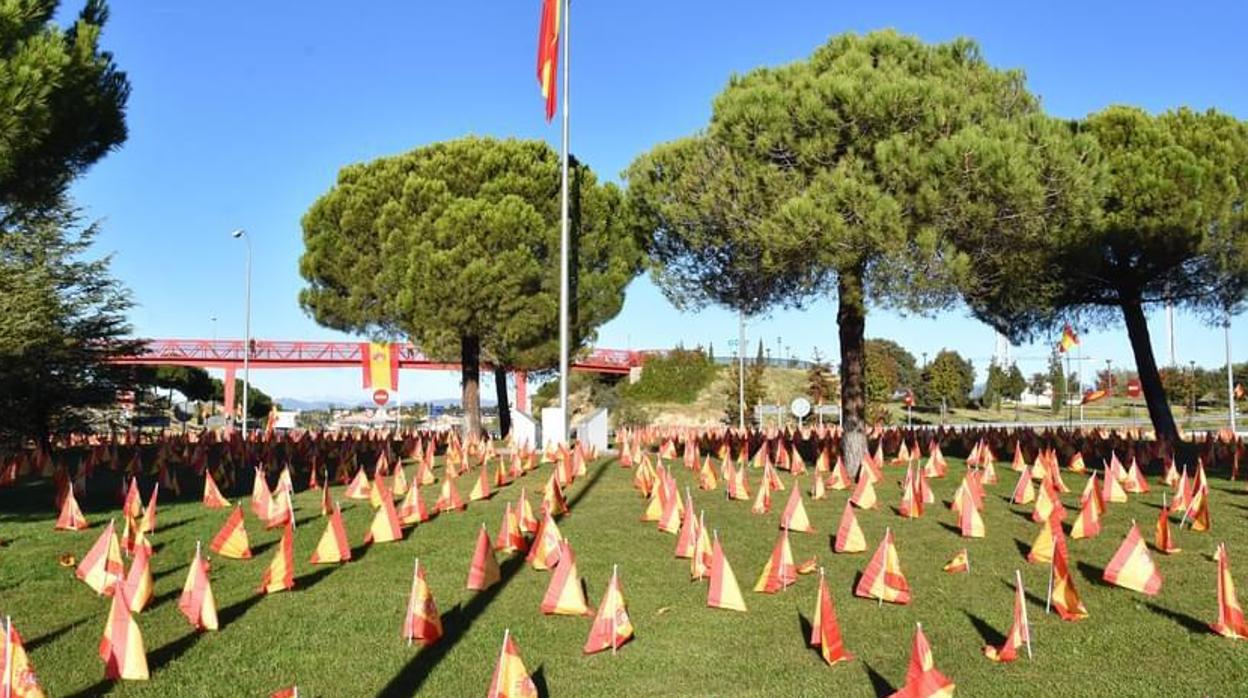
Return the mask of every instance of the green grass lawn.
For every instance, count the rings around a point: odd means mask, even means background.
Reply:
[[[806,504],[818,534],[791,534],[797,560],[816,555],[827,569],[845,643],[855,660],[829,667],[807,646],[803,626],[813,609],[818,575],[803,577],[785,593],[768,596],[750,591],[777,537],[777,522],[788,492],[777,493],[771,515],[755,517],[747,504],[693,489],[694,501],[720,535],[749,607],[747,614],[705,608],[706,584],[688,582],[688,561],[672,557],[675,539],[638,520],[645,503],[630,486],[633,472],[603,459],[566,492],[573,512],[560,521],[596,608],[614,563],[619,565],[623,590],[638,636],[617,654],[581,655],[591,619],[544,616],[538,610],[550,573],[532,570],[517,557],[502,562],[503,583],[483,593],[466,591],[464,585],[477,529],[484,521],[494,535],[504,506],[526,485],[533,503],[548,466],[460,513],[442,515],[409,531],[405,541],[374,546],[340,567],[306,563],[323,530],[316,491],[297,496],[296,591],[264,597],[254,593],[280,534],[264,530],[249,513],[247,523],[255,557],[248,561],[213,559],[212,581],[223,628],[217,633],[194,633],[176,604],[196,539],[208,543],[228,514],[192,503],[162,504],[154,540],[155,601],[139,617],[153,677],[148,682],[106,684],[96,650],[109,605],[56,561],[66,551],[81,559],[114,511],[86,511],[93,527],[82,533],[52,531],[55,514],[0,514],[0,611],[12,615],[48,695],[260,696],[296,682],[305,696],[484,695],[505,629],[512,629],[527,667],[552,696],[876,696],[902,684],[915,622],[921,621],[933,646],[936,664],[966,696],[1240,696],[1248,694],[1248,646],[1207,633],[1204,624],[1215,617],[1215,564],[1209,556],[1218,541],[1227,542],[1242,597],[1248,602],[1248,501],[1243,484],[1213,478],[1213,529],[1210,533],[1175,532],[1181,554],[1156,557],[1165,583],[1155,599],[1096,581],[1134,517],[1150,542],[1160,493],[1132,497],[1130,504],[1109,506],[1100,538],[1070,542],[1076,583],[1091,616],[1071,624],[1042,613],[1048,566],[1029,566],[1023,557],[1037,529],[1021,508],[1006,503],[1016,475],[1004,467],[986,502],[987,539],[966,541],[951,529],[953,514],[938,504],[917,520],[903,520],[893,512],[898,490],[881,485],[882,509],[858,514],[870,547],[863,555],[834,555],[829,544],[847,492]],[[914,598],[909,606],[890,606],[852,597],[852,584],[887,525],[892,527]],[[441,612],[446,635],[432,648],[409,647],[399,638],[413,561],[419,555]],[[995,666],[979,653],[987,634],[994,642],[1009,628],[1014,570],[1021,569],[1029,595],[1036,658]],[[366,503],[344,503],[348,536],[358,546],[373,515]],[[956,550],[969,546],[973,573],[948,576],[940,567]],[[938,499],[949,499],[963,464],[952,462],[950,478],[931,483]],[[1073,517],[1084,478],[1063,474],[1073,493],[1062,498]],[[6,510],[30,491],[5,492]],[[694,485],[691,474],[678,467],[680,483]],[[899,479],[901,469],[889,467],[889,482]],[[425,488],[430,505],[437,490]],[[466,497],[470,480],[459,480]]]

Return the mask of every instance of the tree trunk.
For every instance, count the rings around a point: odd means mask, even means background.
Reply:
[[[461,336],[461,403],[463,414],[462,437],[465,445],[480,438],[481,431],[480,404],[480,341],[477,336]]]
[[[865,431],[866,413],[864,370],[865,362],[864,345],[865,323],[865,307],[863,300],[862,270],[858,268],[838,274],[838,312],[837,316],[841,364],[841,406],[843,418],[842,453],[846,465],[851,475],[856,477],[867,448],[867,439]]]
[[[495,364],[494,369],[499,426],[499,436],[504,440],[508,435],[511,428],[510,409],[507,388],[507,370],[503,367]]]
[[[1131,300],[1123,303],[1122,308],[1126,325],[1136,364],[1137,371],[1151,420],[1158,440],[1164,440],[1176,449],[1181,445],[1177,428],[1164,391],[1151,344],[1146,318],[1140,300]]]

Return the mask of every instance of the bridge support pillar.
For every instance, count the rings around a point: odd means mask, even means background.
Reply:
[[[225,369],[224,386],[224,407],[225,415],[232,418],[235,413],[235,367],[228,367]]]
[[[518,411],[528,413],[529,408],[528,404],[527,385],[527,372],[523,371],[515,371],[514,376],[516,389],[515,406]]]

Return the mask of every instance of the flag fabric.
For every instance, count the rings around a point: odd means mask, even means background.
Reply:
[[[398,390],[398,345],[390,343],[361,343],[362,366],[363,372],[363,388],[377,390]]]
[[[367,500],[371,498],[371,484],[367,475],[362,467],[357,470],[356,474],[347,487],[344,493],[345,498],[356,500]]]
[[[802,500],[800,488],[795,482],[781,517],[780,526],[788,530],[809,533],[816,532],[811,524]]]
[[[556,523],[551,515],[546,513],[540,525],[534,541],[526,557],[526,561],[530,563],[535,570],[544,570],[554,568],[558,561],[561,550],[562,535]]]
[[[819,648],[821,655],[829,665],[850,660],[854,657],[844,648],[841,634],[834,607],[823,570],[821,568],[811,632],[810,645]]]
[[[114,523],[110,521],[107,527],[101,534],[76,569],[76,576],[99,594],[111,595],[116,584],[122,580],[124,573],[124,564],[122,560],[119,542],[115,533]]]
[[[964,548],[952,557],[943,567],[943,571],[950,573],[969,573],[970,569],[969,556],[968,550]]]
[[[442,637],[443,632],[441,618],[418,559],[414,563],[413,577],[403,627],[403,637],[408,643],[419,642],[424,646],[432,645]]]
[[[1084,393],[1080,404],[1086,405],[1103,399],[1109,396],[1109,392],[1104,389],[1100,389],[1096,390],[1089,390]]]
[[[210,544],[211,550],[225,557],[237,559],[249,559],[252,555],[245,527],[241,506],[237,506]]]
[[[142,506],[141,497],[137,485],[137,477],[132,477],[124,499],[123,510],[126,515],[137,518],[142,514]]]
[[[850,502],[846,500],[833,546],[834,553],[853,553],[864,552],[866,548],[865,536],[858,522],[856,515]]]
[[[210,471],[205,470],[204,474],[205,476],[203,497],[202,502],[204,506],[211,509],[229,508],[229,501],[225,499],[217,486],[213,477]]]
[[[1065,324],[1063,328],[1061,337],[1058,344],[1059,352],[1066,353],[1072,348],[1080,344],[1080,341],[1071,325]]]
[[[202,558],[197,542],[195,554],[189,569],[178,604],[179,609],[196,630],[218,630],[218,622],[215,601],[211,587],[206,564]]]
[[[1103,573],[1103,581],[1149,595],[1156,595],[1161,589],[1162,579],[1141,537],[1137,526],[1133,523],[1130,530]]]
[[[1155,525],[1155,539],[1154,544],[1157,550],[1162,553],[1167,555],[1181,552],[1181,549],[1176,546],[1171,535],[1169,523],[1169,512],[1164,504],[1164,494],[1163,496],[1163,505]]]
[[[783,529],[754,588],[755,592],[771,594],[784,589],[796,582],[797,572],[787,531]]]
[[[1049,601],[1063,620],[1076,621],[1087,617],[1088,613],[1079,595],[1074,586],[1074,582],[1069,570],[1069,559],[1068,550],[1064,535],[1060,535],[1060,525],[1059,534],[1055,541],[1051,564],[1051,579],[1049,593]]]
[[[327,521],[325,529],[310,559],[311,564],[331,564],[349,561],[352,556],[339,506],[335,503]]]
[[[1229,559],[1225,543],[1220,543],[1217,549],[1217,565],[1218,569],[1217,592],[1218,619],[1209,625],[1213,631],[1225,637],[1240,639],[1248,638],[1248,627],[1241,607],[1238,601],[1233,579],[1229,567]]]
[[[366,534],[363,542],[367,544],[372,543],[385,543],[403,539],[402,527],[392,498],[388,495],[382,498],[381,506],[375,514],[369,529]]]
[[[930,645],[922,629],[922,625],[916,622],[916,630],[913,638],[910,658],[907,669],[906,684],[911,684],[918,680],[922,674],[934,669],[934,661]]]
[[[294,589],[293,568],[293,529],[288,523],[284,528],[283,533],[273,558],[263,574],[259,591],[267,594]]]
[[[563,0],[543,0],[539,31],[537,54],[537,77],[545,103],[545,113],[547,122],[553,119],[557,109],[557,85],[561,23]]]
[[[114,585],[114,592],[103,635],[99,645],[99,656],[105,663],[105,678],[111,680],[147,680],[149,676],[144,645],[141,632],[130,611],[122,584],[119,579]]]
[[[566,540],[559,542],[560,549],[559,558],[540,606],[542,613],[549,615],[562,615],[585,616],[591,613],[582,585],[582,580],[577,569],[574,553]]]
[[[1016,584],[1012,625],[1001,647],[985,646],[982,651],[990,660],[1000,663],[1006,663],[1016,661],[1018,650],[1024,646],[1030,647],[1030,629],[1025,609],[1025,598],[1020,574],[1016,573]]]
[[[734,573],[723,552],[718,536],[714,535],[712,546],[712,555],[709,573],[709,583],[707,595],[707,607],[745,612],[747,609]]]
[[[136,546],[135,554],[129,571],[124,582],[124,587],[130,611],[134,613],[140,613],[151,600],[154,582],[150,566],[151,547],[143,537],[143,533],[139,532],[139,537],[143,543]]]
[[[505,634],[498,662],[494,671],[486,698],[537,698],[538,694],[535,683],[531,679],[523,662],[513,638],[508,629]]]
[[[627,611],[619,581],[618,569],[613,568],[613,573],[603,597],[600,603],[583,650],[584,654],[591,654],[610,648],[613,652],[632,638],[634,634],[634,629]]]
[[[466,589],[480,591],[490,587],[501,580],[501,574],[488,533],[484,523],[480,527],[466,583]]]
[[[6,617],[5,621],[3,646],[0,650],[0,694],[8,698],[44,698],[45,695],[37,679],[34,668],[27,655],[20,635],[10,619]]]
[[[898,555],[890,528],[886,530],[885,534],[863,573],[855,589],[855,595],[901,605],[909,604],[911,598],[909,585],[901,569]]]
[[[72,486],[67,486],[65,496],[54,528],[58,530],[81,531],[90,527],[82,512],[75,497]]]
[[[933,669],[921,674],[915,681],[909,681],[899,690],[891,694],[888,698],[953,698],[956,686],[954,682],[937,670]]]

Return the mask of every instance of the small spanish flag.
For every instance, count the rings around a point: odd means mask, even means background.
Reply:
[[[1106,398],[1110,393],[1104,389],[1086,391],[1082,399],[1081,404],[1089,404]]]
[[[547,122],[553,120],[557,107],[557,80],[560,31],[563,0],[543,0],[537,52],[537,76],[545,102],[545,113]]]
[[[1067,323],[1063,328],[1062,335],[1059,342],[1058,348],[1059,352],[1064,353],[1068,352],[1071,348],[1080,344],[1080,342],[1072,327]]]
[[[361,343],[361,350],[363,377],[363,388],[368,389],[393,391],[398,389],[398,345],[390,343]]]
[[[970,567],[968,550],[964,548],[956,554],[943,567],[944,571],[950,573],[969,573]]]

